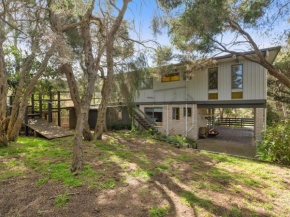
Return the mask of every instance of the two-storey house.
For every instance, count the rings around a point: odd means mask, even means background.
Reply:
[[[257,63],[251,62],[239,56],[226,55],[213,58],[217,61],[216,67],[205,69],[199,72],[194,73],[190,78],[186,78],[182,69],[182,65],[176,65],[176,72],[166,75],[160,79],[154,78],[149,78],[144,82],[146,84],[136,97],[135,101],[141,110],[154,120],[159,131],[167,135],[174,135],[178,134],[190,137],[194,139],[198,139],[198,131],[199,127],[206,126],[207,122],[205,116],[209,108],[254,108],[254,131],[255,139],[260,139],[260,134],[265,124],[267,96],[267,70]],[[273,63],[281,47],[271,47],[273,48],[260,49],[267,58],[269,62]],[[254,52],[247,52],[242,54],[254,57]]]

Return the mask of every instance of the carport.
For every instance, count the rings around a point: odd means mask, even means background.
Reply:
[[[255,141],[260,140],[261,136],[261,131],[263,130],[264,126],[265,119],[264,115],[265,113],[266,101],[257,100],[257,101],[252,100],[248,101],[243,100],[243,101],[238,100],[234,101],[231,100],[230,102],[227,101],[223,102],[217,101],[198,104],[198,127],[207,127],[208,129],[214,127],[219,133],[216,138],[212,138],[200,139],[197,141],[198,149],[235,155],[254,158],[255,157],[256,147]],[[222,120],[220,126],[212,126],[213,122],[205,119],[212,115],[212,110],[218,108],[249,108],[253,109],[254,113],[254,117],[251,123],[250,119],[243,120],[242,118],[238,118],[234,120]],[[228,121],[229,121],[229,124],[224,124]]]

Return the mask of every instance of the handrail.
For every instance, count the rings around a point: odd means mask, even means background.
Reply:
[[[144,120],[150,124],[154,124],[152,125],[156,126],[158,125],[153,121],[155,120],[153,120],[145,113],[137,107],[136,106],[134,111],[139,115],[142,117],[142,114],[144,116]],[[141,116],[140,114],[141,112]]]

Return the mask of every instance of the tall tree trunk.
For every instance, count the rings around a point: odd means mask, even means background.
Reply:
[[[82,111],[80,111],[81,104],[81,100],[80,95],[78,89],[77,83],[73,74],[73,72],[71,64],[67,63],[61,66],[61,70],[63,74],[64,73],[67,79],[68,85],[70,90],[70,94],[73,102],[76,115],[78,118],[78,114]],[[90,127],[88,123],[88,113],[85,118],[84,116],[84,124],[83,135],[85,140],[90,141],[94,138],[93,137],[90,131]]]
[[[84,165],[83,164],[83,159],[82,140],[84,124],[84,121],[85,115],[83,112],[83,110],[81,110],[77,117],[77,122],[76,126],[75,133],[73,140],[74,145],[73,150],[73,159],[71,169],[72,172],[75,172],[83,170]]]
[[[6,76],[6,68],[4,58],[3,43],[5,40],[5,36],[2,35],[2,31],[0,30],[0,76],[0,147],[8,144],[8,139],[6,133],[6,126],[7,118],[6,120],[7,106],[7,96],[8,86]]]
[[[102,135],[104,128],[105,123],[106,125],[106,114],[108,102],[110,98],[111,91],[113,83],[114,72],[113,51],[113,44],[112,40],[108,39],[109,44],[108,42],[106,49],[107,59],[107,77],[105,81],[104,82],[102,90],[102,96],[101,103],[99,107],[98,112],[97,123],[95,129],[94,139],[102,140]]]

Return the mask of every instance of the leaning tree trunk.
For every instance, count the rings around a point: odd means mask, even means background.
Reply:
[[[104,130],[104,126],[106,123],[106,112],[109,99],[113,83],[114,72],[113,63],[113,40],[108,39],[108,42],[106,50],[107,56],[107,77],[105,81],[104,82],[102,90],[102,98],[101,103],[98,110],[98,114],[97,123],[95,129],[94,139],[102,140],[102,134]]]
[[[67,79],[68,85],[70,90],[70,94],[73,102],[74,104],[75,112],[77,117],[81,110],[80,108],[81,106],[81,100],[80,95],[78,89],[77,83],[73,74],[73,72],[71,64],[67,63],[61,66],[61,70],[63,74],[64,73]],[[90,141],[93,139],[92,135],[90,131],[90,127],[88,123],[88,115],[87,113],[85,118],[84,116],[84,124],[83,135],[85,140]]]
[[[8,137],[9,141],[16,141],[18,137],[19,133],[19,131],[23,122],[24,117],[27,105],[28,105],[29,98],[38,80],[45,70],[47,66],[48,62],[54,51],[55,45],[52,45],[50,49],[46,54],[39,68],[36,73],[30,81],[27,86],[23,97],[20,104],[17,118],[13,126],[11,131],[9,132]]]

